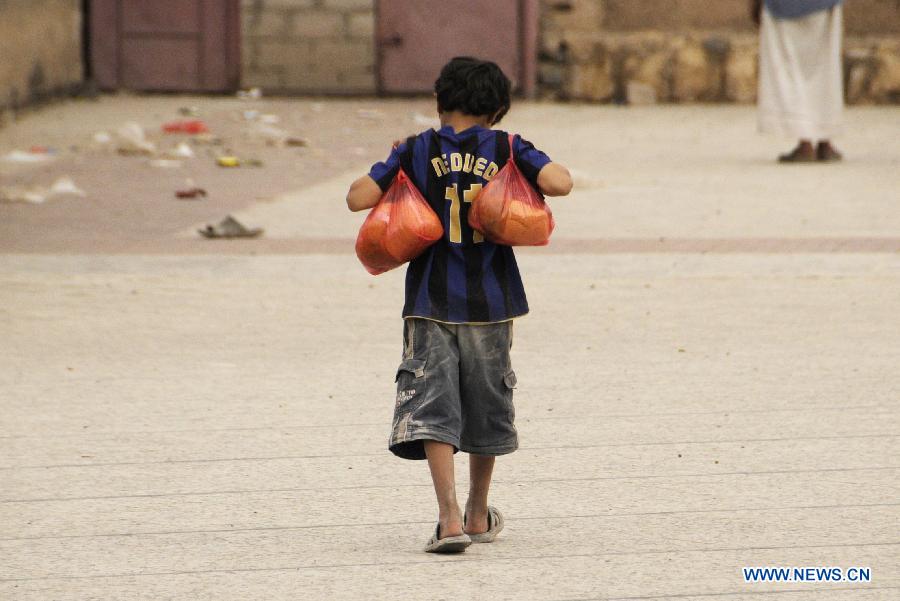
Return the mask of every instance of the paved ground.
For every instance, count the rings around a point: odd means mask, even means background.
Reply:
[[[401,272],[368,277],[352,255],[352,239],[361,216],[346,214],[341,197],[353,173],[381,154],[380,139],[406,134],[425,102],[273,102],[264,106],[310,138],[319,117],[366,132],[348,158],[330,159],[340,144],[321,136],[306,150],[251,146],[267,167],[225,173],[202,156],[175,173],[98,151],[65,152],[49,167],[0,166],[3,185],[42,182],[71,171],[90,197],[29,205],[0,204],[0,555],[0,598],[13,600],[126,599],[475,599],[522,600],[677,599],[681,601],[879,601],[900,598],[900,319],[900,153],[898,109],[853,110],[842,166],[783,168],[769,162],[780,142],[755,137],[751,109],[700,107],[640,109],[531,105],[517,108],[508,123],[578,170],[579,192],[554,204],[559,226],[551,247],[520,253],[533,312],[516,324],[517,416],[523,448],[498,464],[493,500],[508,516],[508,528],[495,544],[474,547],[461,557],[432,557],[419,552],[435,516],[425,464],[396,460],[385,451],[400,344]],[[200,104],[222,136],[241,136],[243,105],[229,99],[122,99],[45,110],[0,133],[0,154],[37,143],[67,146],[94,132],[106,113],[117,121],[141,110],[161,121],[182,104]],[[744,584],[742,566],[870,566],[872,582]],[[197,239],[192,228],[227,211],[268,230],[266,239],[250,243],[218,243]],[[168,195],[189,176],[214,192],[209,200],[183,205]]]

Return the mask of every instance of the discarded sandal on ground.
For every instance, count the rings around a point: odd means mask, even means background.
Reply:
[[[488,543],[493,542],[504,526],[504,520],[502,514],[494,506],[488,506],[488,517],[487,515],[488,529],[486,532],[477,534],[469,534],[472,543]],[[466,516],[464,516],[464,524],[465,526]]]
[[[470,537],[464,533],[461,535],[442,538],[439,538],[440,530],[439,522],[434,533],[425,546],[424,551],[430,553],[459,553],[465,551],[466,548],[472,544]]]
[[[207,238],[252,238],[260,235],[264,232],[262,228],[248,228],[229,215],[216,226],[208,225],[204,229],[196,230],[202,235]]]

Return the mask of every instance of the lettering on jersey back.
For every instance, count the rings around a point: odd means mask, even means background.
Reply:
[[[472,173],[489,181],[494,177],[500,168],[493,161],[489,162],[484,157],[476,157],[468,153],[463,154],[459,153],[451,153],[449,157],[445,153],[440,157],[436,157],[431,160],[431,164],[437,176],[442,177],[447,175],[452,172],[459,172]]]

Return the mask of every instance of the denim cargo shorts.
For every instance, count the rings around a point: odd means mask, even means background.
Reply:
[[[500,455],[513,452],[518,446],[518,437],[514,422],[513,392],[516,385],[516,377],[511,367],[509,352],[512,344],[512,321],[480,325],[446,324],[420,318],[409,318],[404,321],[404,355],[396,376],[397,394],[389,448],[397,456],[408,459],[426,459],[423,440],[435,440],[453,445],[455,450],[484,455]]]

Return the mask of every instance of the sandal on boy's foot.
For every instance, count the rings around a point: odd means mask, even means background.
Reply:
[[[203,229],[197,231],[206,238],[251,238],[256,237],[263,233],[262,228],[248,228],[229,215],[216,226],[208,225]]]
[[[504,520],[502,514],[494,506],[488,506],[488,517],[487,515],[488,529],[486,532],[477,534],[469,534],[472,543],[488,543],[493,542],[504,526]],[[464,525],[465,523],[465,515],[464,517]]]
[[[469,536],[464,533],[460,535],[447,537],[443,538],[439,538],[440,530],[439,522],[434,533],[425,546],[424,551],[431,553],[457,553],[465,551],[466,548],[471,545],[472,541]]]

